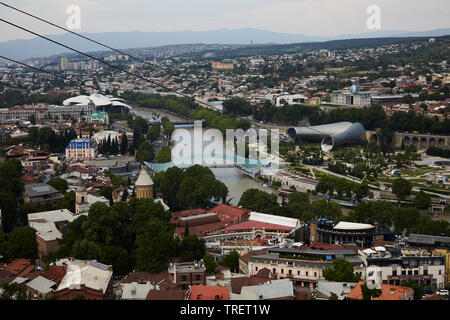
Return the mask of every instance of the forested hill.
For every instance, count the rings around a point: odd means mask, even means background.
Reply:
[[[238,48],[226,49],[214,52],[216,59],[224,58],[248,56],[259,55],[279,55],[285,53],[294,53],[312,50],[318,50],[322,49],[333,50],[347,49],[365,47],[376,47],[385,45],[418,42],[428,40],[430,37],[388,37],[386,38],[375,38],[355,39],[335,40],[323,42],[308,42],[304,43],[282,44],[254,45],[243,46]],[[450,35],[435,38],[437,42],[446,42],[450,41]],[[203,54],[200,51],[198,55]]]

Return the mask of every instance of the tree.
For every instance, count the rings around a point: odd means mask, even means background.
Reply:
[[[123,275],[131,271],[130,265],[130,258],[128,254],[127,250],[121,247],[109,245],[110,246],[104,246],[101,250],[101,256],[98,260],[102,263],[113,266],[114,274]]]
[[[155,156],[154,153],[154,149],[152,145],[147,141],[145,141],[140,144],[138,149],[136,152],[136,158],[137,160],[142,162],[143,161],[149,162],[153,160]]]
[[[414,291],[414,300],[421,300],[424,293],[424,291],[423,287],[418,284],[417,281],[410,279],[401,284],[402,286],[412,288]]]
[[[339,300],[338,296],[333,292],[331,292],[331,294],[329,298],[329,300]]]
[[[240,256],[238,252],[234,250],[224,256],[220,262],[220,265],[224,266],[229,268],[231,272],[237,272],[239,269],[239,258]]]
[[[342,215],[342,209],[337,203],[324,200],[319,200],[317,201],[313,201],[311,205],[311,210],[313,214],[314,218],[315,217],[337,218],[340,219]]]
[[[53,187],[59,192],[63,194],[65,193],[68,188],[68,183],[65,179],[59,178],[58,177],[50,180],[47,184],[48,184]]]
[[[308,196],[306,193],[294,192],[289,195],[287,204],[283,208],[284,214],[289,217],[299,219],[303,221],[308,221],[313,218],[311,214],[311,204]]]
[[[124,133],[121,138],[120,148],[120,152],[122,155],[126,155],[128,152],[129,151],[128,140],[127,136]]]
[[[123,192],[121,199],[121,201],[127,201],[128,195],[129,195],[127,190],[126,188]]]
[[[206,269],[206,273],[209,274],[214,273],[215,270],[218,264],[217,263],[212,255],[208,254],[206,254],[203,258],[203,260],[205,264]]]
[[[136,248],[137,269],[144,271],[149,271],[154,273],[158,273],[165,269],[169,258],[176,252],[176,242],[173,236],[173,229],[170,224],[156,219],[150,219],[141,232],[137,235],[136,240],[137,250]]]
[[[36,117],[34,114],[30,116],[29,120],[33,126],[34,125],[36,124]]]
[[[27,292],[25,288],[19,284],[17,283],[9,283],[11,284],[7,284],[3,285],[3,292],[0,296],[0,300],[26,300],[27,298]]]
[[[173,132],[174,130],[175,132],[175,128],[171,121],[167,117],[163,117],[161,120],[161,122],[164,132],[164,134],[170,137]]]
[[[358,282],[360,279],[360,275],[354,273],[354,268],[351,263],[343,259],[333,260],[333,268],[327,268],[323,270],[323,275],[327,281],[343,282]]]
[[[426,209],[430,207],[431,207],[431,199],[429,195],[423,191],[421,191],[417,193],[414,199],[414,204],[416,208],[421,209]]]
[[[185,227],[184,234],[183,236],[185,237],[189,236],[189,228],[188,221],[186,221]]]
[[[99,245],[95,242],[87,239],[84,239],[80,241],[79,240],[75,242],[72,252],[72,256],[78,259],[87,260],[98,260],[101,256],[101,249]]]
[[[153,124],[149,129],[147,132],[146,137],[150,142],[153,142],[157,140],[160,134],[160,129],[161,131],[160,124]]]
[[[239,201],[239,206],[256,211],[262,212],[270,214],[277,214],[280,208],[278,202],[277,195],[269,193],[256,189],[247,189],[242,195]]]
[[[17,258],[26,258],[32,260],[37,259],[37,245],[36,241],[35,230],[27,226],[23,226],[25,227],[16,228],[8,235],[8,239],[6,251],[6,256],[9,261],[13,260]]]
[[[110,200],[110,205],[114,204],[113,203],[113,198],[112,196],[113,188],[109,186],[105,187],[101,190],[100,195]]]
[[[381,291],[380,289],[372,288],[374,289],[369,289],[366,283],[365,283],[361,285],[361,289],[363,296],[363,300],[372,300],[372,298],[378,297],[381,295]]]
[[[393,182],[392,187],[392,191],[397,197],[399,202],[404,201],[411,193],[412,187],[412,183],[405,179],[399,178]]]
[[[162,147],[158,153],[158,154],[156,157],[157,162],[160,163],[166,163],[171,161],[171,152],[170,147],[166,146],[167,147]]]
[[[76,194],[74,190],[67,192],[64,196],[64,198],[57,203],[56,208],[59,209],[67,209],[72,212],[75,212],[75,210]]]
[[[205,254],[206,248],[204,239],[199,238],[195,235],[187,235],[189,236],[184,236],[181,242],[180,252],[182,257],[188,259],[193,258],[197,260],[200,260]]]
[[[209,168],[197,165],[188,168],[184,171],[176,167],[170,168],[165,172],[161,172],[155,175],[154,179],[155,185],[155,189],[163,193],[163,197],[168,203],[172,210],[192,208],[210,208],[213,200],[225,202],[228,194],[228,189],[224,183],[216,179],[215,175]]]

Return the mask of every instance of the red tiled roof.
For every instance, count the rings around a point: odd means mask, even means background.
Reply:
[[[294,228],[285,226],[267,223],[256,221],[244,221],[234,225],[228,226],[225,229],[228,231],[248,230],[252,230],[253,228],[257,229],[274,230],[286,231],[290,231]]]
[[[240,260],[246,264],[248,264],[250,260],[250,256],[251,257],[255,255],[266,254],[268,253],[268,250],[266,249],[260,249],[262,250],[257,250],[251,251],[239,257],[239,261]]]
[[[227,288],[218,286],[217,286],[192,285],[190,289],[190,293],[189,300],[227,300],[229,299],[228,292]]]
[[[233,278],[231,279],[231,283],[232,293],[239,294],[241,294],[242,287],[247,286],[252,286],[267,283],[270,279],[271,278],[256,276],[250,276],[252,277]]]
[[[153,274],[149,272],[141,271],[132,272],[128,274],[126,278],[121,281],[121,283],[130,283],[135,282],[143,284],[149,282],[159,283],[160,290],[171,290],[176,289],[177,285],[171,282],[169,275],[168,270],[165,270],[157,274]]]
[[[196,235],[198,236],[210,232],[222,229],[225,227],[226,223],[224,222],[219,221],[214,223],[199,225],[191,226],[189,223],[189,234],[192,235]],[[176,234],[180,235],[184,235],[185,227],[186,226],[179,226],[181,227],[176,227],[175,232]]]
[[[414,291],[412,288],[400,286],[385,284],[381,284],[381,295],[378,297],[373,297],[372,300],[403,300],[405,295],[410,295],[414,293]],[[350,292],[347,297],[348,299],[361,300],[363,299],[363,293],[362,295],[361,285],[364,284],[364,281],[359,281],[357,285]]]
[[[146,300],[183,300],[185,299],[186,291],[184,290],[150,290],[147,296]]]
[[[30,183],[34,183],[38,180],[36,178],[29,176],[23,176],[20,178],[23,183],[26,184]]]
[[[208,211],[209,212],[216,212],[222,221],[234,220],[241,217],[246,214],[250,212],[250,210],[244,209],[237,207],[224,204],[221,204],[217,206]]]
[[[64,277],[66,273],[66,268],[57,266],[51,266],[49,270],[45,271],[41,276],[56,283],[59,283]]]
[[[175,212],[172,213],[172,218],[177,218],[195,216],[193,215],[203,214],[207,212],[206,210],[202,209],[188,209],[190,210],[186,210]]]
[[[346,248],[342,247],[343,246],[329,244],[317,242],[318,243],[313,243],[309,246],[304,246],[300,248],[303,250],[309,249],[322,250],[346,250]]]
[[[31,272],[35,267],[28,259],[21,258],[13,261],[10,264],[9,263],[5,269],[16,276],[24,277],[25,276]]]
[[[422,300],[448,300],[448,298],[435,294],[431,294],[433,295],[430,295],[421,299]]]

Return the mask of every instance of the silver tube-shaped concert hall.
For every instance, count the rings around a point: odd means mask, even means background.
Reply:
[[[365,138],[365,129],[360,123],[342,122],[306,127],[292,127],[287,130],[287,134],[293,139],[301,140],[307,142],[321,142],[321,147],[323,151],[328,152],[339,145],[348,144],[354,144],[362,142]]]

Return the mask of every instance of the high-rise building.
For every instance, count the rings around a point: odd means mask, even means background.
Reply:
[[[68,70],[68,59],[66,58],[61,58],[60,67],[61,70]]]

